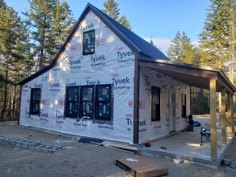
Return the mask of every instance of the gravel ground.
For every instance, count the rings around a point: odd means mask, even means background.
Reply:
[[[93,144],[74,142],[68,142],[60,144],[66,149],[53,153],[44,153],[0,144],[0,177],[80,177],[130,177],[130,175],[115,165],[114,164],[115,160],[122,157],[135,158],[136,154]],[[168,176],[173,177],[231,177],[236,176],[236,140],[234,139],[233,143],[227,150],[225,154],[225,158],[230,159],[232,163],[230,167],[220,167],[216,170],[191,163],[174,164],[172,159],[161,157],[146,157],[161,164],[168,167],[169,172]],[[38,129],[19,126],[14,122],[3,123],[0,123],[0,135],[39,140],[44,143],[56,144],[56,140],[63,140],[68,141],[75,140],[76,136],[62,134],[44,131]]]

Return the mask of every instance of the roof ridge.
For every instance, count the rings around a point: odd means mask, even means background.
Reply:
[[[160,59],[169,60],[169,59],[167,56],[154,46],[142,38],[132,31],[128,29],[124,26],[112,18],[101,10],[89,3],[88,2],[88,6],[93,10],[95,10],[95,14],[97,12],[99,12],[100,17],[102,15],[105,20],[114,28],[116,29],[116,33],[117,32],[124,37],[126,41],[132,45],[138,52],[150,57],[151,58],[155,59],[156,58]],[[137,45],[138,44],[140,45]]]

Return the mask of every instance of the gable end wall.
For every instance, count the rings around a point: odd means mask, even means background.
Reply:
[[[133,143],[133,117],[134,73],[134,60],[135,56],[133,51],[116,36],[91,10],[82,21],[65,49],[59,56],[57,64],[53,68],[30,81],[22,85],[21,97],[20,120],[20,124],[26,126],[30,126],[83,136]],[[113,121],[100,123],[86,119],[83,120],[79,119],[64,118],[64,114],[65,94],[66,86],[72,86],[97,85],[99,84],[112,84],[113,90]],[[96,43],[95,54],[82,56],[82,44],[83,32],[87,31],[95,29]],[[40,115],[29,115],[30,99],[30,92],[31,88],[40,88],[42,89],[41,96]]]

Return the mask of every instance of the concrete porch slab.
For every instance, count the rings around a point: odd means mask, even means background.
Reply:
[[[230,137],[227,138],[227,143],[226,145],[222,145],[221,140],[221,130],[219,126],[217,129],[217,158],[216,160],[212,160],[210,154],[210,142],[208,142],[204,137],[203,140],[203,144],[201,147],[201,134],[200,136],[201,127],[195,127],[193,132],[179,132],[168,137],[158,140],[155,141],[151,143],[151,147],[139,146],[138,151],[138,153],[145,155],[154,156],[167,156],[172,158],[183,159],[203,164],[208,166],[212,168],[217,168],[222,160],[223,154],[225,150],[231,141],[233,139]],[[197,117],[197,119],[195,116],[194,120],[198,120],[202,124],[203,128],[209,121],[209,117],[205,117],[201,118]]]

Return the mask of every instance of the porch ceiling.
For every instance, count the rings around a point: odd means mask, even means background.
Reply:
[[[224,87],[228,92],[232,93],[235,92],[235,88],[222,71],[213,69],[208,67],[200,67],[192,65],[186,64],[177,64],[166,61],[160,60],[156,60],[156,62],[152,62],[143,60],[139,60],[139,66],[143,66],[157,71],[167,75],[179,81],[195,87],[202,88],[209,90],[209,85],[210,79],[215,79],[216,81],[216,88],[217,92],[220,92]]]

